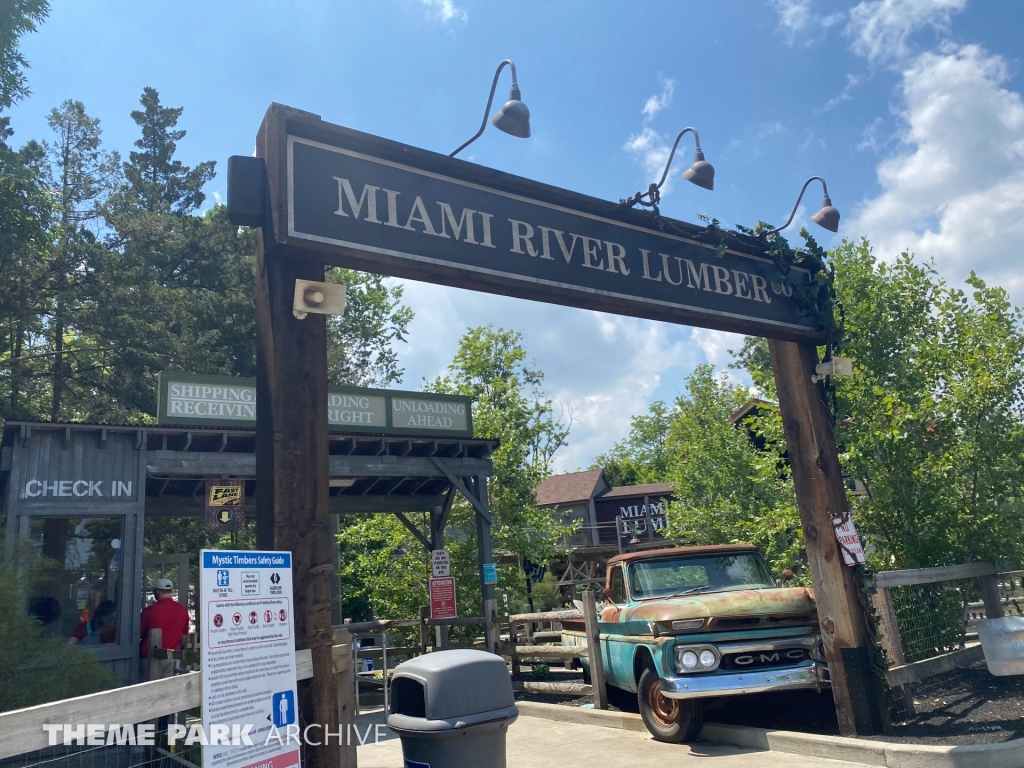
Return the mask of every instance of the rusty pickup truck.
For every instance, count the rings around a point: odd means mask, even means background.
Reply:
[[[703,702],[710,698],[795,689],[823,690],[830,685],[812,592],[804,587],[778,587],[756,547],[746,545],[671,548],[620,555],[609,559],[603,605],[599,607],[599,630],[604,673],[611,701],[631,703],[633,694],[646,727],[657,741],[681,742],[695,738],[703,725]],[[564,645],[587,645],[582,625],[566,624],[561,638]],[[584,659],[584,677],[589,681],[589,665]]]

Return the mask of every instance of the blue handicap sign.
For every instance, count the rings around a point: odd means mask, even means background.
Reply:
[[[222,587],[229,586],[229,582],[230,572],[227,570],[217,570],[217,586]]]
[[[272,694],[272,713],[273,723],[275,727],[281,728],[296,722],[296,716],[294,694],[292,690]]]
[[[498,576],[496,564],[492,563],[485,563],[483,566],[483,578],[485,584],[498,584]]]

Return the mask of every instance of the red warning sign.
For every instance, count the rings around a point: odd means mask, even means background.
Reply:
[[[448,619],[457,617],[455,590],[455,581],[453,577],[430,578],[429,586],[430,592],[431,619]]]

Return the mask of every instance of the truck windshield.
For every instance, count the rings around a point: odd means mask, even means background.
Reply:
[[[773,587],[772,579],[760,555],[755,552],[710,556],[699,556],[672,558],[660,558],[631,563],[629,567],[629,581],[632,599],[645,599],[701,592]]]

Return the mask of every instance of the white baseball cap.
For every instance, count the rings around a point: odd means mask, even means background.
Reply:
[[[152,588],[155,590],[173,590],[174,586],[172,581],[165,577],[156,580],[153,584]]]

